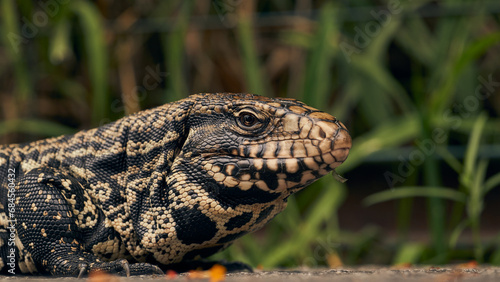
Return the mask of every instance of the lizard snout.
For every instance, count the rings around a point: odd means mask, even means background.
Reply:
[[[309,131],[307,137],[310,141],[309,145],[311,149],[308,152],[307,157],[313,157],[318,164],[328,165],[332,169],[337,167],[347,159],[352,143],[351,137],[345,126],[335,118],[325,113],[321,113],[322,120],[312,119],[312,128],[303,128],[302,131]],[[317,148],[318,153],[312,153],[313,149],[311,148]],[[300,133],[304,136],[304,132]]]
[[[338,166],[345,161],[348,155],[352,144],[352,140],[346,127],[334,117],[324,112],[317,111],[306,115],[291,113],[285,116],[283,120],[283,127],[285,134],[290,134],[292,137],[289,143],[291,143],[289,152],[291,152],[290,157],[297,158],[312,158],[320,166],[324,167],[328,166],[332,169]]]

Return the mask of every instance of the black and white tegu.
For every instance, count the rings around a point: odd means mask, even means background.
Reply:
[[[0,145],[0,273],[48,273],[65,276],[82,276],[95,269],[126,275],[133,274],[158,273],[180,263],[194,263],[227,247],[236,239],[263,226],[285,208],[289,196],[332,171],[346,160],[351,146],[351,137],[343,124],[332,116],[292,99],[268,98],[250,94],[208,93],[193,95],[185,99],[131,115],[101,127],[68,135],[22,144]]]

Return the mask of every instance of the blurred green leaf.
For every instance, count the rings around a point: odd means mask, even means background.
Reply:
[[[338,37],[338,27],[335,21],[336,18],[334,6],[332,1],[327,1],[321,10],[316,32],[313,36],[312,41],[312,47],[309,51],[306,69],[304,76],[303,89],[300,99],[315,108],[324,109],[328,102],[328,86],[330,85],[329,68],[332,61],[333,54],[334,49],[330,47],[330,39]]]
[[[267,267],[278,266],[291,255],[303,252],[307,246],[315,240],[317,234],[321,227],[322,223],[326,220],[331,220],[333,214],[334,216],[345,196],[345,189],[341,183],[335,182],[326,183],[327,179],[323,178],[318,181],[322,182],[325,188],[323,191],[323,195],[316,200],[311,206],[300,226],[295,227],[296,231],[291,235],[290,239],[278,245],[272,247],[267,256],[262,259],[261,264]]]
[[[416,116],[410,115],[404,117],[392,120],[382,124],[373,130],[359,137],[354,139],[352,148],[348,158],[341,166],[336,169],[339,173],[342,173],[349,170],[358,165],[367,157],[373,153],[385,148],[397,147],[406,142],[413,139],[419,131],[419,127],[417,121]]]
[[[74,129],[53,122],[40,120],[20,119],[12,119],[14,120],[0,121],[0,135],[14,132],[21,133],[33,134],[47,137],[56,136],[75,133]]]
[[[461,173],[463,166],[455,156],[449,152],[445,146],[437,146],[436,151],[453,170],[458,173]]]
[[[461,175],[460,179],[464,186],[472,190],[472,182],[474,178],[474,173],[477,162],[477,156],[480,145],[480,142],[483,130],[487,121],[487,115],[483,112],[476,120],[475,124],[470,135],[466,152],[464,160],[464,169]]]
[[[69,19],[64,19],[57,23],[54,27],[54,34],[51,41],[50,46],[49,55],[51,63],[58,64],[64,60],[71,55],[72,51],[71,52],[70,39],[70,33],[71,25]]]
[[[450,188],[438,187],[433,187],[418,186],[414,187],[401,187],[396,189],[388,190],[376,193],[369,196],[364,199],[363,203],[368,206],[371,205],[391,200],[410,197],[434,197],[446,199],[454,201],[465,202],[467,198],[465,194],[454,189]]]
[[[425,245],[418,243],[406,243],[399,247],[392,264],[394,265],[410,263],[408,264],[414,264],[418,263],[420,258],[425,250]]]
[[[498,187],[500,184],[500,173],[498,173],[494,175],[487,180],[484,185],[485,187],[485,194],[494,188]]]
[[[459,239],[460,236],[465,229],[466,227],[470,226],[470,222],[468,219],[462,221],[456,226],[455,227],[451,233],[449,241],[449,244],[450,248],[455,248]]]
[[[23,51],[25,44],[29,43],[32,39],[24,35],[18,23],[19,16],[15,9],[17,1],[11,0],[1,0],[0,12],[2,21],[0,38],[1,38],[4,46],[9,54],[8,58],[13,61],[16,84],[15,83],[16,88],[14,90],[18,95],[16,96],[22,104],[26,103],[28,100],[33,98],[33,87],[29,72],[26,65],[25,58],[23,55]],[[39,29],[30,31],[36,35],[39,31]]]
[[[191,13],[193,6],[193,1],[183,1],[177,2],[180,6],[180,14],[176,16],[176,20],[173,25],[174,27],[171,33],[164,36],[164,51],[166,55],[166,63],[168,75],[168,80],[169,84],[167,90],[167,101],[169,102],[176,101],[185,97],[188,95],[188,88],[186,84],[184,64],[185,42],[185,38],[188,30]]]
[[[88,66],[88,73],[92,87],[91,89],[92,105],[92,125],[100,125],[102,121],[106,120],[109,116],[110,102],[111,100],[109,92],[107,91],[108,69],[108,54],[104,34],[105,28],[101,21],[101,15],[93,3],[87,1],[75,0],[70,3],[72,11],[79,17],[85,44]]]
[[[255,42],[256,41],[253,34],[252,25],[253,21],[250,15],[239,15],[237,26],[237,33],[239,46],[242,54],[242,59],[247,83],[246,87],[248,92],[266,96],[268,96],[268,94],[262,77],[263,73],[256,49]]]

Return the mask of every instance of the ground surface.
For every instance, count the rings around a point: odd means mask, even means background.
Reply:
[[[500,281],[500,267],[477,266],[472,268],[468,265],[458,265],[458,266],[393,268],[377,266],[354,268],[350,268],[303,270],[289,270],[257,271],[253,273],[234,273],[225,275],[226,281],[250,281],[254,282],[261,281],[368,281],[372,282],[383,281],[434,281],[438,282],[465,281]],[[188,274],[182,274],[173,279],[166,276],[156,277],[149,276],[129,277],[129,278],[104,275],[87,278],[90,282],[119,281],[128,282],[139,281],[208,281],[208,278],[202,279],[193,279],[193,276]],[[85,281],[74,278],[63,278],[20,276],[9,277],[0,275],[0,279],[16,281],[27,280],[31,282],[38,281],[62,281],[66,282],[75,281]]]

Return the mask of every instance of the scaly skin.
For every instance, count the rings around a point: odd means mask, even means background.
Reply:
[[[164,268],[177,263],[185,263],[209,256],[227,247],[236,239],[263,226],[285,208],[288,197],[336,168],[346,159],[351,145],[351,139],[345,127],[332,116],[292,99],[272,99],[249,94],[216,94],[195,94],[185,99],[131,115],[104,126],[74,134],[29,143],[0,146],[0,268],[2,273],[47,273],[65,276],[80,276],[97,269],[122,274],[162,273],[156,264]]]

